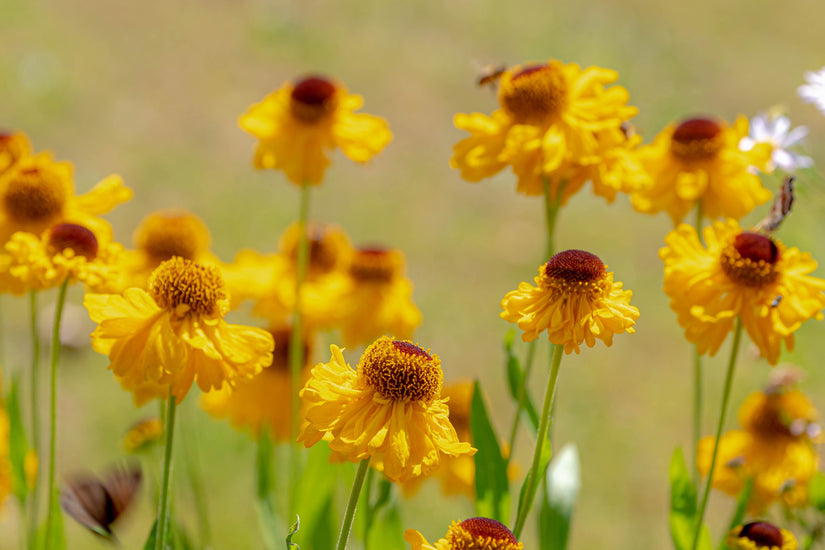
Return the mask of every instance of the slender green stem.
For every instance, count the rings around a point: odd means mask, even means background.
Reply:
[[[374,519],[376,510],[373,505],[372,497],[374,474],[374,469],[368,468],[365,481],[366,491],[364,494],[365,509],[364,516],[364,528],[363,533],[365,550],[369,550],[369,535]]]
[[[30,301],[30,322],[32,345],[32,350],[30,378],[31,433],[31,448],[38,460],[38,470],[36,478],[36,484],[30,494],[28,505],[29,522],[28,529],[28,547],[33,547],[38,523],[40,488],[40,474],[42,462],[40,458],[40,408],[39,397],[40,375],[39,371],[40,359],[40,339],[38,333],[38,319],[37,290],[31,290],[29,295]]]
[[[165,550],[165,542],[170,528],[169,507],[171,488],[172,468],[173,470],[172,455],[174,436],[176,405],[176,398],[172,395],[171,386],[170,387],[167,402],[164,427],[165,437],[164,457],[160,497],[159,498],[155,550]]]
[[[549,180],[545,177],[543,181],[544,187],[545,217],[547,232],[546,260],[553,256],[555,251],[554,242],[554,236],[558,213],[561,202],[561,198],[563,193],[566,182],[562,182],[558,190],[558,195],[555,199],[551,197]]]
[[[539,478],[543,476],[543,472],[539,471],[541,467],[543,451],[551,421],[550,413],[555,396],[561,361],[564,349],[564,344],[554,344],[552,362],[546,388],[535,449],[532,464],[527,476],[527,483],[522,502],[520,502],[518,513],[513,531],[514,535],[519,539],[532,505],[537,490]]]
[[[189,418],[184,417],[184,422],[189,427],[182,432],[188,478],[195,504],[198,526],[200,548],[207,550],[212,549],[212,536],[207,493],[204,489],[203,478],[200,462],[200,454],[197,435],[193,436],[194,431],[198,428],[197,424],[191,416],[192,410],[189,406]]]
[[[707,478],[701,503],[698,514],[691,548],[694,550],[697,548],[710,491],[717,458],[718,451],[731,391],[736,361],[742,333],[742,323],[741,318],[737,318],[734,331],[734,336],[724,384],[720,414],[718,421],[711,463]]]
[[[55,503],[57,496],[55,477],[56,454],[57,390],[57,366],[59,361],[60,345],[60,327],[69,279],[67,278],[60,287],[56,304],[52,335],[51,350],[50,379],[50,424],[48,482],[47,488],[48,492],[48,505],[45,542],[47,549],[51,547],[52,537],[55,533],[55,513],[60,513]]]
[[[538,339],[529,343],[523,371],[522,372],[522,379],[517,394],[517,408],[508,441],[509,445],[508,451],[507,462],[509,464],[515,446],[515,442],[523,410],[527,392],[526,387],[532,368],[537,347]]]
[[[293,323],[289,350],[289,361],[291,378],[292,400],[291,431],[293,441],[297,438],[300,421],[299,417],[300,405],[298,394],[300,387],[300,375],[304,360],[303,331],[303,321],[301,297],[301,290],[305,280],[309,258],[307,227],[311,185],[304,184],[301,191],[298,222],[299,236],[296,259],[295,299],[293,317]]]
[[[336,546],[336,550],[345,550],[351,529],[353,520],[360,494],[369,466],[370,457],[362,460],[359,464],[348,502],[344,518],[338,540]]]

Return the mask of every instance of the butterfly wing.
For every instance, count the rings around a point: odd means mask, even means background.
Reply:
[[[112,535],[110,528],[112,511],[110,498],[102,482],[97,478],[90,476],[65,484],[60,495],[60,505],[67,514],[84,526],[101,536],[108,537]]]
[[[134,465],[115,468],[106,475],[104,482],[104,487],[108,495],[114,514],[110,523],[112,523],[127,510],[138,491],[142,480],[142,472],[139,466]]]

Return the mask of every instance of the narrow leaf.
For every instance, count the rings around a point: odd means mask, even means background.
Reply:
[[[330,450],[327,445],[315,445],[309,450],[307,462],[303,472],[296,486],[294,509],[300,515],[303,533],[313,533],[330,518],[336,524],[337,520],[333,510],[328,503],[334,491],[341,469],[329,463]],[[302,535],[301,540],[306,546],[306,540]],[[324,514],[333,516],[325,519]]]
[[[567,546],[572,517],[581,484],[581,478],[579,457],[575,445],[566,445],[561,450],[548,468],[545,478],[545,485],[539,519],[540,550],[564,550]]]
[[[156,519],[153,523],[153,524],[148,537],[143,547],[143,550],[155,550],[156,544],[158,524]],[[172,529],[167,529],[166,542],[164,546],[166,550],[173,548]]]
[[[406,550],[407,547],[403,539],[404,528],[401,522],[401,518],[397,502],[393,503],[385,507],[377,514],[376,519],[373,523],[369,532],[366,547],[370,549],[383,550]]]
[[[821,512],[825,512],[825,474],[821,472],[817,472],[811,479],[808,486],[809,500],[812,506]]]
[[[289,533],[287,535],[285,540],[287,550],[294,548],[297,550],[300,550],[300,546],[298,544],[291,542],[292,538],[300,529],[300,516],[296,516],[296,520],[290,527]]]
[[[22,507],[25,502],[29,491],[25,471],[25,461],[29,448],[21,413],[19,395],[20,377],[16,374],[12,379],[6,405],[9,422],[9,455],[12,467],[12,480],[13,492]]]
[[[475,381],[471,407],[470,424],[473,444],[478,450],[474,458],[475,462],[476,512],[479,516],[495,519],[502,522],[506,522],[510,504],[509,483],[507,476],[507,463],[502,454],[499,446],[498,439],[490,420],[482,395],[479,383]]]
[[[505,350],[507,358],[507,372],[508,388],[512,398],[517,404],[519,391],[524,381],[524,375],[518,359],[513,351],[513,339],[515,332],[511,330],[507,334],[505,338]],[[538,430],[539,419],[537,411],[528,392],[525,387],[524,391],[523,402],[524,412],[526,412],[534,433]]]
[[[670,513],[670,526],[672,539],[676,550],[690,550],[693,540],[697,516],[697,493],[687,468],[681,448],[676,448],[672,456],[669,475],[671,492]],[[699,550],[710,550],[712,546],[710,535],[707,526],[703,524],[701,529],[698,547]]]

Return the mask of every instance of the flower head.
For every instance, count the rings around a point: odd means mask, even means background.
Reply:
[[[120,176],[110,176],[100,182],[89,192],[80,196],[75,196],[72,175],[73,169],[71,163],[54,161],[48,153],[41,153],[35,156],[25,156],[20,158],[4,171],[0,172],[0,243],[5,243],[16,231],[24,231],[38,235],[57,223],[72,223],[84,226],[97,233],[111,232],[110,224],[98,216],[131,199],[132,191],[124,186]]]
[[[622,283],[613,281],[613,273],[607,271],[607,267],[596,255],[580,250],[568,250],[554,255],[548,262],[539,268],[539,274],[535,279],[536,287],[524,282],[520,283],[517,290],[509,292],[501,302],[503,312],[499,315],[507,321],[516,323],[523,330],[522,341],[532,341],[542,332],[547,330],[550,342],[564,345],[565,353],[580,352],[579,344],[586,342],[589,347],[594,347],[596,339],[600,339],[608,346],[612,345],[614,334],[635,332],[634,324],[639,315],[638,309],[629,304],[633,291],[622,290]]]
[[[749,508],[755,513],[763,512],[772,502],[779,500],[789,507],[805,506],[808,483],[818,470],[819,458],[813,443],[822,442],[822,431],[817,423],[818,413],[810,401],[801,391],[784,386],[775,385],[749,395],[739,410],[739,422],[742,429],[728,431],[720,438],[717,464],[712,482],[713,487],[735,496],[740,493],[749,479],[753,479],[754,486]],[[697,450],[697,466],[704,475],[708,474],[715,440],[711,435],[700,440]]]
[[[429,473],[439,466],[443,455],[458,456],[476,452],[469,444],[460,442],[448,416],[447,400],[441,397],[442,374],[439,357],[410,342],[381,337],[364,351],[356,371],[347,365],[339,348],[331,345],[332,357],[329,363],[322,363],[313,368],[310,377],[300,395],[306,410],[306,423],[299,437],[308,448],[323,439],[328,440],[331,449],[347,460],[355,462],[371,457],[381,462],[385,475],[394,481],[402,481]]]
[[[806,83],[798,88],[798,94],[805,102],[813,104],[825,115],[825,66],[818,71],[806,71],[804,75]]]
[[[219,390],[203,394],[201,402],[202,407],[212,416],[220,418],[227,417],[235,428],[251,430],[256,437],[260,435],[262,429],[268,428],[276,441],[288,441],[290,437],[291,421],[290,417],[292,396],[291,378],[289,366],[289,347],[292,330],[285,326],[271,330],[275,343],[275,349],[272,364],[250,379],[236,382],[234,388],[226,385]],[[311,346],[305,338],[303,356],[307,365],[310,361]]]
[[[48,229],[40,236],[21,231],[14,234],[5,245],[5,255],[0,256],[0,290],[20,294],[29,290],[42,290],[61,285],[67,278],[71,282],[80,281],[93,292],[106,292],[116,288],[120,275],[121,244],[110,241],[107,231],[96,233],[81,224],[61,223]]]
[[[0,132],[0,175],[22,158],[29,156],[32,151],[31,143],[26,135],[21,132]]]
[[[726,217],[741,218],[758,205],[768,201],[772,194],[763,187],[759,178],[749,167],[765,171],[770,158],[771,145],[759,144],[747,151],[740,150],[739,144],[748,134],[748,120],[741,116],[731,125],[714,118],[698,117],[684,120],[677,125],[670,125],[657,136],[652,144],[641,147],[638,152],[639,159],[650,175],[652,186],[637,190],[632,196],[634,209],[646,213],[667,212],[675,223],[679,223],[696,203],[701,203],[704,216],[709,218]]]
[[[175,257],[159,265],[150,278],[148,292],[138,288],[129,288],[121,294],[86,294],[84,303],[92,319],[99,324],[91,337],[94,350],[109,356],[111,369],[124,387],[134,393],[139,404],[153,397],[164,397],[170,389],[179,403],[183,399],[194,381],[204,391],[220,388],[224,383],[233,384],[237,379],[251,378],[272,361],[273,340],[271,334],[261,329],[228,324],[222,319],[228,308],[228,297],[219,271],[213,266],[203,266],[182,258]]]
[[[779,528],[770,523],[762,521],[757,521],[738,526],[730,531],[725,542],[728,547],[734,550],[797,550],[798,544],[792,533],[788,530]]]
[[[759,144],[768,144],[771,148],[771,157],[767,169],[771,172],[775,166],[787,172],[792,172],[800,168],[808,168],[813,165],[813,161],[810,157],[791,151],[790,149],[801,144],[808,131],[805,126],[800,126],[792,130],[789,118],[785,116],[765,113],[760,113],[751,120],[750,129],[750,135],[742,138],[739,145],[743,151],[749,151]]]
[[[480,113],[457,114],[454,119],[455,126],[472,134],[454,146],[451,166],[460,169],[463,179],[474,182],[494,175],[507,166],[511,166],[518,179],[517,191],[529,195],[541,195],[544,191],[544,181],[549,182],[551,197],[564,203],[589,179],[593,179],[595,193],[612,201],[617,189],[625,189],[624,175],[636,169],[625,163],[630,158],[615,151],[628,145],[621,124],[637,114],[637,108],[627,105],[628,93],[622,86],[605,87],[619,77],[615,71],[594,67],[582,69],[576,64],[552,60],[546,63],[513,67],[503,72],[499,81],[498,97],[500,108],[488,116]]]
[[[140,453],[150,448],[162,440],[163,434],[163,425],[159,417],[154,417],[143,420],[137,423],[131,427],[124,438],[123,442],[126,452],[131,453]]]
[[[399,250],[377,247],[359,248],[353,256],[348,271],[348,284],[342,295],[341,302],[344,313],[340,323],[343,342],[346,346],[353,346],[369,343],[383,334],[392,334],[400,339],[409,338],[414,330],[421,322],[421,314],[412,300],[413,285],[404,275],[404,256]]]
[[[321,76],[308,76],[293,83],[289,82],[254,105],[239,119],[240,127],[260,140],[255,154],[254,163],[256,168],[283,170],[289,180],[298,185],[321,184],[325,170],[329,166],[328,150],[338,148],[353,161],[364,163],[379,152],[390,142],[392,135],[385,120],[371,115],[354,112],[364,104],[361,96],[348,93],[341,83]]]
[[[453,521],[445,537],[432,544],[428,543],[420,532],[412,529],[406,530],[404,537],[412,550],[523,550],[523,544],[518,541],[513,533],[503,524],[493,519],[481,517],[477,517],[459,521]]]
[[[665,264],[664,288],[688,340],[696,344],[700,354],[715,355],[728,333],[733,329],[736,318],[741,317],[744,328],[771,366],[777,364],[783,341],[788,351],[794,347],[794,332],[809,318],[823,319],[821,311],[825,305],[825,280],[807,275],[816,269],[817,264],[808,253],[802,253],[796,247],[788,248],[768,235],[743,230],[733,219],[706,227],[703,234],[707,248],[700,243],[696,229],[684,223],[668,234],[665,240],[667,246],[658,252]]]

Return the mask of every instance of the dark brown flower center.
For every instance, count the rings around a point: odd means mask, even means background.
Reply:
[[[88,260],[92,260],[97,256],[98,250],[98,242],[93,232],[87,228],[79,225],[64,223],[52,227],[49,232],[48,245],[51,252],[56,253],[65,251],[71,249],[76,256],[83,256]]]
[[[522,548],[514,534],[503,524],[493,519],[481,517],[476,517],[462,521],[455,527],[451,527],[447,537],[453,550],[513,550]]]
[[[551,279],[568,283],[596,282],[606,275],[606,266],[596,255],[582,250],[567,250],[554,255],[544,266],[544,274]]]
[[[185,314],[190,311],[196,314],[211,315],[218,311],[218,302],[227,298],[223,280],[218,269],[212,266],[203,266],[179,257],[175,257],[162,263],[153,271],[149,281],[150,293],[160,307],[169,310],[176,310],[181,306],[186,306],[180,313]]]
[[[432,401],[440,396],[443,375],[438,357],[409,342],[394,340],[383,336],[366,349],[359,362],[357,369],[368,385],[384,398],[396,401]]]
[[[273,355],[273,361],[271,365],[262,372],[278,372],[288,373],[290,371],[289,356],[289,351],[291,344],[292,330],[289,326],[276,329],[271,329],[270,332],[273,336],[275,344]],[[310,355],[311,349],[307,338],[303,338],[303,350],[304,366],[311,363]]]
[[[539,125],[547,123],[565,107],[568,91],[560,63],[552,63],[529,66],[510,76],[505,75],[501,82],[499,90],[499,100],[502,107],[514,118],[517,123]]]
[[[751,287],[760,287],[775,281],[779,274],[775,267],[780,258],[780,251],[776,244],[768,237],[761,234],[749,232],[743,232],[735,237],[733,243],[724,249],[721,256],[721,265],[723,270],[734,282]]]
[[[67,199],[64,187],[58,175],[48,170],[34,166],[21,169],[12,175],[3,198],[3,204],[8,217],[19,223],[43,223],[58,217],[61,213]]]
[[[327,113],[334,109],[336,89],[335,85],[327,79],[319,76],[311,76],[298,81],[291,92],[291,110],[294,116],[305,123],[315,123]]]
[[[390,282],[399,275],[403,266],[403,257],[396,251],[379,247],[370,247],[357,249],[350,266],[350,275],[359,282],[366,282],[385,283]]]
[[[775,548],[782,548],[784,541],[781,531],[775,526],[766,522],[752,522],[742,526],[739,536],[744,537],[755,543],[758,547]]]
[[[170,210],[153,213],[146,217],[136,231],[134,239],[137,247],[146,253],[152,263],[156,265],[175,256],[190,260],[194,260],[209,247],[210,236],[207,227],[199,218],[187,212]]]
[[[692,118],[681,122],[674,131],[671,138],[671,150],[674,155],[685,160],[704,160],[713,157],[722,147],[723,128],[719,122],[710,118]]]

